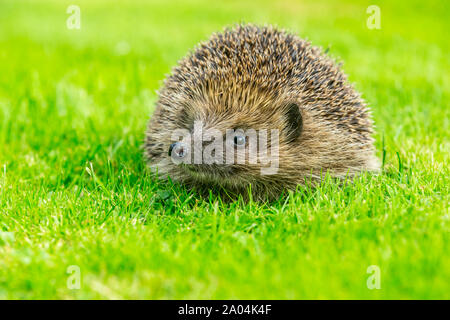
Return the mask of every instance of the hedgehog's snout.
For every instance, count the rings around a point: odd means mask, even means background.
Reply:
[[[169,148],[168,155],[174,159],[175,160],[181,160],[185,158],[188,153],[188,147],[185,143],[181,142],[178,142],[171,144]]]

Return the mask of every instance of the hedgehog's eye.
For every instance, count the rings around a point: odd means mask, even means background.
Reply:
[[[246,141],[246,136],[242,135],[238,135],[234,137],[234,143],[236,146],[240,146],[245,145]]]

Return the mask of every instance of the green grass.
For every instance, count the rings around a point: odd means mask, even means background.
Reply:
[[[450,298],[449,137],[450,63],[448,34],[450,7],[445,1],[306,1],[256,2],[228,1],[223,3],[194,1],[179,3],[132,1],[26,1],[1,0],[0,8],[0,298],[13,299],[129,298],[172,299],[220,298],[299,299]],[[156,181],[146,170],[141,149],[146,123],[153,109],[157,90],[171,66],[199,41],[207,38],[212,32],[239,21],[276,24],[289,29],[323,47],[330,47],[330,54],[344,62],[344,69],[371,106],[376,124],[376,144],[378,157],[384,158],[384,171],[378,176],[365,175],[342,187],[327,179],[316,190],[302,189],[275,203],[265,204],[236,202],[225,204],[215,197],[203,199],[180,186]],[[82,30],[66,29],[67,6],[74,3],[81,7]],[[377,3],[381,9],[381,31],[366,28],[366,7]],[[369,265],[378,265],[381,271],[381,290],[369,290],[366,285]],[[80,266],[82,287],[77,290],[67,288],[67,268],[72,265]],[[119,50],[123,43],[129,43],[129,53]]]

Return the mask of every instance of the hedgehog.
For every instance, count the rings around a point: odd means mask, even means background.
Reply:
[[[373,127],[370,111],[365,102],[349,81],[338,63],[319,48],[289,32],[272,26],[258,26],[251,24],[240,24],[213,34],[207,42],[202,42],[175,66],[165,80],[159,92],[155,110],[149,121],[144,146],[146,159],[151,170],[161,179],[169,179],[209,194],[214,193],[263,200],[276,199],[290,190],[295,191],[298,186],[315,185],[328,175],[339,180],[352,178],[364,171],[377,172],[379,167],[374,148]]]

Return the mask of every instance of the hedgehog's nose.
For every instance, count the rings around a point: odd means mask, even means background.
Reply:
[[[176,160],[180,160],[184,158],[187,154],[188,153],[187,146],[187,145],[181,142],[177,142],[170,145],[168,154],[174,159]]]

